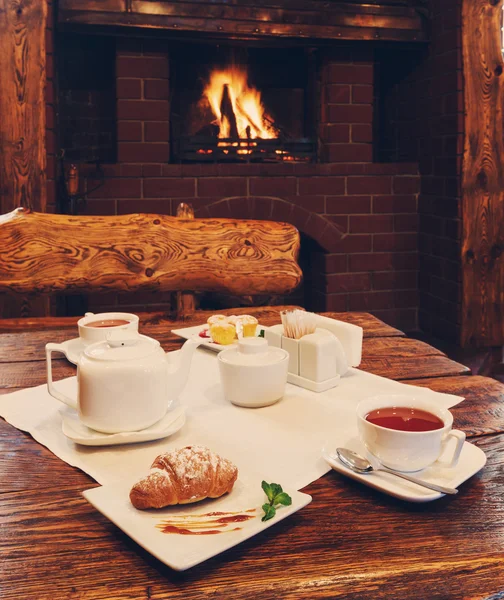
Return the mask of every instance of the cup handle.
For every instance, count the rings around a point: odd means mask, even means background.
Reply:
[[[77,401],[67,396],[55,388],[52,376],[52,352],[55,351],[63,353],[68,358],[66,347],[62,344],[48,343],[45,348],[46,348],[47,383],[47,384],[50,395],[74,409],[78,411]]]
[[[447,435],[443,442],[443,452],[446,447],[451,437],[456,440],[456,444],[454,450],[451,460],[437,460],[435,464],[440,466],[449,468],[453,467],[457,464],[466,438],[466,434],[459,430],[451,430]]]

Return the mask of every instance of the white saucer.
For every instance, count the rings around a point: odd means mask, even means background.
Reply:
[[[76,365],[79,360],[81,355],[85,348],[84,344],[80,338],[73,338],[75,339],[68,340],[60,344],[65,347],[67,351],[67,357],[70,362]]]
[[[353,471],[340,462],[335,453],[337,447],[346,447],[369,459],[372,464],[376,467],[380,466],[380,462],[367,451],[362,441],[357,437],[343,437],[326,444],[322,451],[322,456],[334,470],[362,483],[397,498],[413,502],[421,503],[435,500],[444,496],[444,494],[424,488],[395,476],[384,472],[373,472],[366,474],[360,474]],[[412,474],[414,476],[432,483],[455,488],[478,472],[486,464],[486,456],[480,448],[465,441],[457,466],[450,468],[444,468],[432,466]]]
[[[81,423],[75,411],[65,409],[61,411],[62,421],[62,430],[65,436],[78,444],[90,446],[97,446],[114,445],[134,443],[157,440],[167,437],[178,431],[185,424],[185,409],[181,406],[167,412],[163,418],[148,428],[134,432],[125,432],[112,434],[102,433],[89,428]]]

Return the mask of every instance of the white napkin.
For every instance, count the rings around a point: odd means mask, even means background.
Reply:
[[[317,326],[330,331],[339,339],[345,351],[349,365],[355,367],[360,366],[362,355],[363,333],[363,328],[359,326],[320,315],[316,315],[317,319]]]
[[[67,408],[49,395],[45,385],[0,396],[0,415],[15,427],[28,432],[38,441],[67,463],[81,469],[102,484],[145,474],[156,456],[160,453],[189,444],[202,444],[233,461],[242,472],[252,471],[260,473],[265,479],[277,482],[287,489],[301,489],[331,469],[321,457],[321,450],[327,441],[335,446],[357,434],[355,411],[357,403],[363,398],[378,394],[405,394],[430,400],[446,408],[459,404],[462,398],[400,383],[354,369],[341,378],[339,386],[319,394],[288,384],[284,398],[274,405],[258,409],[239,408],[225,401],[221,390],[216,354],[207,350],[198,349],[193,358],[189,380],[179,402],[186,406],[187,420],[183,428],[168,438],[152,442],[117,446],[89,447],[76,444],[63,435],[60,411]],[[57,382],[57,386],[69,395],[76,395],[76,377]]]

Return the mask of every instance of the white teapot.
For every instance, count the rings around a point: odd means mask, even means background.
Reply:
[[[47,343],[46,348],[48,391],[52,396],[76,410],[82,423],[95,430],[105,433],[113,433],[142,430],[152,425],[163,417],[172,403],[182,391],[188,379],[191,359],[195,349],[202,342],[200,338],[191,339],[185,342],[176,360],[163,351],[158,341],[131,331],[125,330],[110,333],[107,340],[89,345],[82,353],[77,364],[78,398],[72,398],[55,389],[52,378],[51,353],[58,350],[67,356],[67,349],[63,344]]]

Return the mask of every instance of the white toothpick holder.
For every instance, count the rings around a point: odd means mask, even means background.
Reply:
[[[345,351],[341,343],[334,334],[324,328],[317,328],[314,333],[305,335],[299,340],[288,338],[283,335],[283,325],[276,325],[266,329],[264,334],[270,346],[279,347],[289,351],[288,382],[315,392],[325,391],[338,385],[340,377],[348,371],[348,363]]]

